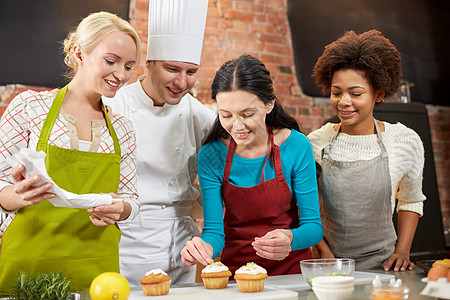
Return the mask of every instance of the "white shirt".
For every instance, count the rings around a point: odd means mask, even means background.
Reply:
[[[203,141],[216,118],[216,113],[188,94],[182,98],[179,104],[156,107],[144,91],[139,81],[119,89],[114,99],[104,99],[114,112],[122,114],[132,120],[136,135],[137,159],[137,188],[140,199],[140,212],[135,220],[120,227],[122,231],[122,239],[119,246],[120,252],[121,271],[129,281],[131,286],[140,286],[139,280],[151,269],[160,268],[171,275],[172,283],[177,282],[177,274],[172,270],[186,268],[181,262],[179,252],[187,240],[198,234],[198,230],[190,216],[193,203],[199,199],[200,192],[191,185],[197,175],[197,155]]]

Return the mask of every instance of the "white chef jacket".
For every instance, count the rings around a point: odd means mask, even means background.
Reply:
[[[141,86],[140,80],[120,89],[112,99],[103,98],[104,102],[115,112],[123,115],[132,121],[136,133],[137,185],[140,203],[140,212],[133,221],[120,225],[122,236],[119,247],[121,273],[128,279],[131,287],[140,286],[140,279],[151,269],[162,269],[168,273],[174,283],[195,282],[195,268],[182,265],[180,253],[186,242],[200,233],[191,215],[193,203],[200,199],[199,191],[191,185],[197,174],[197,155],[203,141],[216,118],[216,113],[188,94],[182,98],[179,104],[156,107]]]

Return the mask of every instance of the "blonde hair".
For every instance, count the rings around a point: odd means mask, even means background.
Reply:
[[[64,63],[70,68],[65,77],[72,78],[77,73],[78,65],[73,54],[74,45],[78,45],[89,54],[94,49],[104,36],[110,33],[118,31],[122,31],[132,38],[136,46],[136,62],[138,65],[140,58],[140,40],[138,35],[129,23],[116,15],[108,12],[97,12],[89,15],[82,20],[74,31],[69,33],[67,37],[64,41],[64,46],[63,53],[65,53]]]

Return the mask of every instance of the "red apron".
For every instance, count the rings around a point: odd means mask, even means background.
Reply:
[[[233,274],[240,267],[248,262],[253,262],[265,268],[269,275],[276,275],[301,273],[299,264],[301,260],[312,258],[310,249],[291,251],[288,257],[281,261],[277,260],[270,260],[259,257],[251,244],[256,237],[260,237],[275,229],[293,229],[299,227],[299,211],[296,203],[293,198],[288,185],[283,174],[279,147],[274,144],[272,129],[267,126],[271,142],[271,150],[263,166],[272,156],[276,177],[264,182],[264,166],[260,184],[252,187],[238,187],[231,184],[229,178],[235,146],[235,141],[231,138],[226,160],[222,190],[225,207],[224,225],[225,241],[225,246],[222,253],[221,260],[227,266]]]

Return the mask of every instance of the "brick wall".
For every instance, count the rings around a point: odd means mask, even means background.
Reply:
[[[210,93],[209,89],[216,70],[226,61],[245,53],[253,55],[262,60],[271,72],[274,82],[277,96],[291,114],[296,117],[302,126],[304,132],[308,133],[317,128],[327,119],[333,115],[326,99],[309,97],[303,94],[301,87],[297,83],[289,25],[286,14],[287,6],[286,0],[209,0],[208,15],[200,70],[195,90],[198,99],[207,104],[211,104]],[[442,107],[427,105],[430,122],[442,212],[444,218],[450,218],[450,178],[449,174],[450,164],[450,107]],[[130,0],[130,23],[139,33],[142,43],[142,56],[141,67],[134,75],[131,81],[137,80],[138,75],[143,74],[143,68],[146,55],[148,7],[148,0]],[[0,113],[3,113],[4,108],[14,95],[29,87],[13,84],[6,86],[0,87]]]

